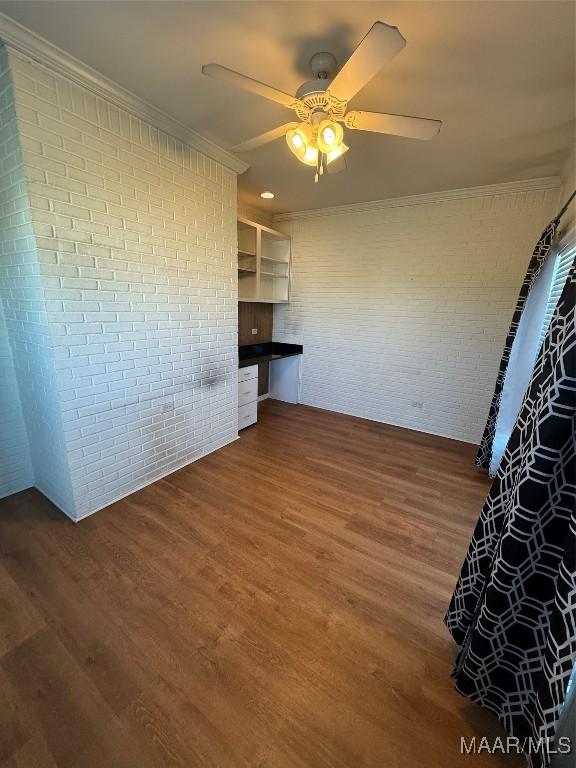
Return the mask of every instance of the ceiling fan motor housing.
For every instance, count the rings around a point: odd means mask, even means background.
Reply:
[[[330,94],[329,89],[332,80],[326,79],[316,79],[308,82],[301,85],[296,93],[296,98],[302,103],[294,107],[298,117],[302,120],[306,120],[317,111],[328,112],[333,119],[339,119],[343,117],[346,111],[347,102],[337,100]]]
[[[320,52],[313,55],[310,60],[310,68],[315,78],[302,84],[296,92],[296,98],[301,102],[301,106],[295,108],[299,118],[303,120],[308,120],[310,116],[319,111],[328,114],[334,119],[339,119],[345,114],[347,103],[341,102],[333,97],[329,91],[330,86],[336,73],[337,65],[335,57],[330,52]]]
[[[303,83],[298,89],[296,93],[296,98],[303,100],[307,97],[316,94],[323,94],[328,90],[332,80],[330,79],[322,79],[316,78],[316,79]]]
[[[312,56],[309,63],[310,68],[315,78],[328,79],[333,79],[335,72],[336,74],[337,64],[335,57],[330,52],[319,52]]]

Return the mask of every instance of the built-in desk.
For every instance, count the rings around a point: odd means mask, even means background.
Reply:
[[[274,342],[265,342],[251,345],[244,345],[239,347],[239,367],[242,368],[251,365],[303,354],[303,345]]]
[[[238,401],[239,405],[238,430],[251,425],[257,421],[258,381],[258,368],[261,363],[270,363],[270,376],[269,397],[291,403],[299,403],[300,379],[300,362],[304,346],[277,342],[266,342],[257,344],[239,346]]]

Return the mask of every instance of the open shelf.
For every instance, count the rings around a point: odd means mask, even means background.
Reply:
[[[289,275],[285,274],[279,274],[274,272],[270,272],[261,270],[260,274],[265,276],[269,276],[274,278],[278,278],[287,279]]]
[[[287,263],[287,262],[281,259],[269,256],[266,256],[262,255],[261,258],[262,261],[266,261],[278,263]]]
[[[286,303],[289,299],[291,243],[289,236],[260,224],[240,218],[238,222],[238,301],[256,301],[272,303]]]

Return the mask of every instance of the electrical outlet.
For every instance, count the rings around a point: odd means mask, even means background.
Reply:
[[[257,335],[258,333],[258,329],[256,328],[252,328],[251,331],[252,335]]]
[[[423,401],[412,401],[411,403],[412,407],[419,408],[417,409],[422,409],[423,407]]]
[[[165,403],[161,405],[161,412],[164,413],[172,412],[174,409],[174,404],[172,403]]]

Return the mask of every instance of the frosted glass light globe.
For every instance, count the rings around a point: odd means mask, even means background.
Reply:
[[[336,138],[336,133],[330,126],[324,129],[322,134],[322,138],[327,145],[333,144]]]

